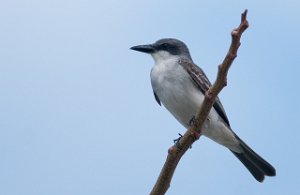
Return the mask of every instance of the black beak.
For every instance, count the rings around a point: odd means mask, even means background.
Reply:
[[[149,53],[150,54],[154,52],[155,52],[155,48],[151,45],[137,45],[139,46],[134,46],[130,48],[130,49],[141,52],[145,53]]]

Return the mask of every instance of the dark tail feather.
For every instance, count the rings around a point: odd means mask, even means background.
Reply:
[[[231,151],[245,166],[255,178],[257,181],[261,182],[264,180],[264,176],[274,176],[276,175],[276,171],[272,165],[271,165],[265,160],[256,153],[247,145],[237,136],[236,137],[240,142],[241,148],[242,146],[243,151],[242,153],[238,153],[233,151]]]

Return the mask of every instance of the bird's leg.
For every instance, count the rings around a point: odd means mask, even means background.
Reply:
[[[174,143],[177,148],[180,148],[180,143],[179,145],[180,140],[183,136],[182,134],[178,133],[179,137],[179,138],[173,140]],[[196,117],[194,116],[193,115],[188,124],[189,126],[193,126],[194,125],[196,121]],[[196,140],[200,138],[201,133],[199,133],[195,131],[192,133],[195,139]],[[192,146],[189,147],[192,148]]]
[[[179,138],[173,140],[174,143],[177,148],[180,148],[180,145],[179,142],[181,138],[183,137],[183,135],[179,133],[177,134],[179,135]],[[195,139],[199,139],[200,136],[200,134],[199,134],[198,138],[195,137]],[[190,149],[192,148],[192,146],[190,146]],[[195,135],[194,135],[195,136]]]
[[[188,124],[190,126],[194,125],[196,121],[195,114],[190,120]]]
[[[179,137],[179,138],[173,140],[174,144],[179,148],[180,148],[179,142],[182,137],[183,137],[182,134],[178,133]]]

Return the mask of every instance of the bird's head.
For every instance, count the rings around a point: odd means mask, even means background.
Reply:
[[[140,45],[132,47],[130,49],[141,52],[151,54],[154,59],[156,62],[171,59],[169,58],[180,57],[184,57],[190,59],[191,59],[188,48],[187,47],[182,41],[175,39],[171,38],[167,38],[165,39],[161,39],[155,42],[154,44]]]

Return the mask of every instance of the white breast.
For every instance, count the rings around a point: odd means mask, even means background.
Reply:
[[[201,105],[204,98],[204,96],[201,91],[197,88],[191,80],[190,75],[186,71],[178,62],[178,58],[173,57],[163,60],[158,60],[152,69],[151,74],[151,83],[154,91],[162,103],[166,108],[184,127],[188,128],[190,124],[190,120],[195,116]],[[224,124],[221,120],[215,109],[212,109],[208,117],[209,118],[204,125],[202,132],[204,135],[217,142],[235,151],[240,151],[237,141],[231,131]]]
[[[188,74],[180,64],[178,64],[178,58],[171,58],[155,65],[151,72],[151,81],[153,89],[156,94],[165,107],[169,110],[180,123],[186,127],[188,127],[190,119],[194,116],[201,105],[204,97],[202,93],[197,89],[191,81]]]

